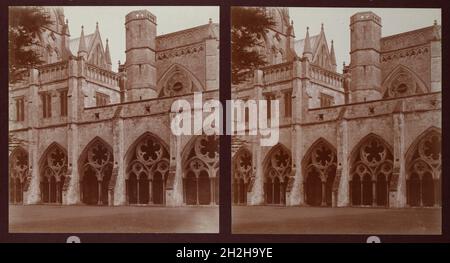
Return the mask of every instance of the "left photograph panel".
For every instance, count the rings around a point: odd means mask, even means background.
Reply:
[[[213,106],[219,99],[219,7],[197,6],[106,6],[50,7],[14,6],[9,9],[9,233],[219,233],[219,133],[215,133],[219,126],[219,109]]]

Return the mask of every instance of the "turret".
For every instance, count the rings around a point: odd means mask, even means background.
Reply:
[[[127,78],[126,89],[125,93],[126,101],[132,101],[148,99],[157,97],[156,84],[155,51],[156,25],[156,16],[146,10],[136,10],[126,15],[126,20],[125,24],[126,30],[126,62],[125,67]]]
[[[381,23],[381,18],[372,12],[360,12],[362,13],[357,13],[351,17],[350,25],[351,33],[351,57],[350,70],[352,78],[350,90],[351,94],[351,102],[358,102],[381,99],[381,81],[380,58]]]
[[[332,68],[333,71],[336,72],[337,68],[336,58],[334,48],[334,42],[335,41],[331,40],[331,46],[330,57]]]
[[[81,33],[79,42],[78,51],[78,56],[83,57],[85,59],[87,59],[87,51],[85,38],[84,33],[84,28],[82,25],[81,29]]]
[[[309,31],[309,27],[307,27],[307,30],[305,40],[303,53],[303,57],[307,58],[310,62],[312,61],[312,57],[313,55],[310,40]]]
[[[109,42],[107,37],[106,41],[105,56],[106,66],[108,70],[111,70],[112,69],[111,54],[110,56],[109,46]]]

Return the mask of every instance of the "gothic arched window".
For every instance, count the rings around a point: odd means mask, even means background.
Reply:
[[[332,195],[333,185],[336,173],[336,150],[329,143],[322,139],[319,139],[311,148],[305,158],[303,166],[305,170],[304,177],[305,175],[305,199],[307,204],[313,206],[332,206]]]
[[[195,137],[184,163],[185,168],[183,181],[184,183],[184,200],[187,205],[198,205],[219,204],[219,180],[217,176],[219,167],[219,137],[213,135],[209,136],[204,135]]]
[[[269,154],[265,163],[265,167],[264,171],[265,177],[264,190],[265,188],[265,196],[266,204],[286,204],[286,193],[289,191],[290,185],[293,179],[291,177],[291,165],[292,161],[290,152],[283,146],[279,145],[275,145],[272,149]]]
[[[85,204],[96,205],[109,205],[109,196],[112,196],[113,186],[110,186],[110,182],[112,174],[113,164],[113,155],[111,147],[98,138],[96,138],[88,145],[85,152],[82,156],[82,175],[80,179],[80,187],[81,199]]]
[[[127,175],[127,196],[129,204],[165,204],[165,191],[169,168],[169,152],[163,144],[160,139],[150,134],[145,134],[138,139],[136,145],[132,149],[130,161],[128,162]]]
[[[393,156],[390,149],[386,143],[379,137],[371,134],[371,135],[365,137],[354,152],[353,160],[351,164],[350,198],[350,199],[353,206],[388,206],[389,202],[388,193],[389,195],[389,185],[393,170]]]
[[[62,194],[67,188],[70,178],[66,177],[67,169],[67,156],[66,152],[62,147],[55,143],[50,146],[42,160],[41,169],[41,198],[44,203],[62,203]]]
[[[21,147],[17,147],[11,154],[9,159],[10,171],[10,176],[9,180],[10,188],[9,186],[10,199],[10,203],[23,203],[23,193],[28,189],[30,178],[28,160],[28,153]]]
[[[441,157],[441,135],[439,132],[432,130],[427,133],[413,146],[414,150],[408,159],[406,164],[407,170],[407,203],[411,206],[431,206],[440,205],[441,201]]]
[[[233,187],[232,186],[233,192],[233,202],[236,204],[247,204],[247,193],[251,188],[253,176],[252,159],[252,154],[247,149],[243,148],[238,151],[233,159],[233,177],[232,181]]]
[[[386,79],[383,83],[384,93],[384,97],[386,98],[401,97],[424,93],[428,90],[423,83],[418,76],[417,76],[410,70],[404,66],[400,65],[390,73]]]

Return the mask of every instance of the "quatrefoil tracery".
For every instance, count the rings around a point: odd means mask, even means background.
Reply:
[[[279,148],[272,153],[270,161],[271,165],[271,166],[279,175],[283,175],[287,173],[291,166],[291,155],[284,150],[285,149]]]
[[[369,175],[373,181],[376,181],[378,176],[383,175],[387,181],[388,180],[393,171],[393,164],[392,155],[386,145],[377,138],[371,138],[364,143],[363,143],[359,150],[359,158],[354,162],[353,167],[353,176],[358,176],[362,180],[364,176]]]
[[[438,166],[441,162],[441,140],[440,135],[436,134],[432,134],[424,138],[419,144],[419,153],[420,157],[428,163],[433,166]]]
[[[163,156],[164,152],[164,148],[163,147],[159,142],[154,139],[150,137],[148,137],[140,142],[137,146],[136,149],[136,158],[145,165],[147,166],[151,166],[158,162]]]
[[[19,178],[21,182],[23,182],[25,178],[29,176],[28,161],[28,154],[23,150],[20,149],[13,153],[11,163],[11,177],[15,178]]]
[[[238,152],[236,158],[235,156],[234,169],[234,177],[237,178],[243,178],[246,183],[250,178],[254,177],[253,176],[252,169],[252,158],[251,153],[246,150],[244,150]]]
[[[374,139],[368,141],[360,147],[360,155],[361,159],[364,163],[370,167],[375,167],[379,165],[385,161],[386,159],[387,154],[387,150],[385,146],[379,140],[374,138]]]
[[[209,164],[213,163],[217,163],[218,159],[218,148],[219,140],[218,136],[201,136],[196,140],[194,148],[195,152],[196,157],[197,156],[204,161]]]
[[[55,178],[59,181],[60,178],[66,175],[67,169],[67,156],[65,152],[61,149],[58,147],[54,147],[47,155],[46,161],[44,169],[44,176],[48,178],[52,177],[50,176],[55,176]]]
[[[158,140],[151,136],[145,136],[137,145],[135,149],[134,160],[131,161],[128,167],[128,175],[132,173],[136,175],[138,179],[141,176],[146,176],[148,180],[153,180],[153,174],[157,173],[157,172],[164,176],[166,175],[169,169],[169,154],[165,148]]]
[[[335,151],[324,142],[320,141],[317,145],[316,144],[311,152],[311,157],[308,165],[306,171],[306,177],[312,169],[313,169],[319,173],[319,176],[322,181],[326,181],[330,170],[336,167],[336,155]]]
[[[410,172],[407,174],[417,173],[421,179],[426,173],[431,173],[434,179],[438,179],[441,174],[441,135],[437,133],[431,133],[425,137],[420,140],[415,151],[413,155],[413,159],[409,167]]]
[[[217,175],[219,167],[218,163],[219,155],[218,151],[219,143],[219,137],[211,135],[211,136],[202,135],[195,138],[194,144],[189,154],[189,158],[186,162],[186,168],[191,171],[198,177],[201,171],[206,171],[211,178]]]

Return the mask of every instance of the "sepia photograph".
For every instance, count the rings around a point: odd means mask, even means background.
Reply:
[[[377,8],[231,7],[231,66],[232,78],[231,97],[244,106],[232,108],[236,116],[230,124],[240,128],[232,137],[231,153],[232,165],[232,234],[302,234],[341,235],[370,234],[411,235],[438,235],[442,234],[441,143],[442,126],[441,61],[441,9]],[[260,139],[266,135],[256,132],[262,119],[267,118],[266,127],[277,134],[272,144],[262,144]],[[255,108],[263,102],[266,112]]]
[[[201,100],[219,99],[219,7],[199,6],[80,6],[60,7],[10,6],[8,31],[9,61],[9,233],[219,233],[219,136],[201,130],[176,136],[170,122],[178,116],[173,107],[174,102],[192,103],[195,93],[202,93]]]

